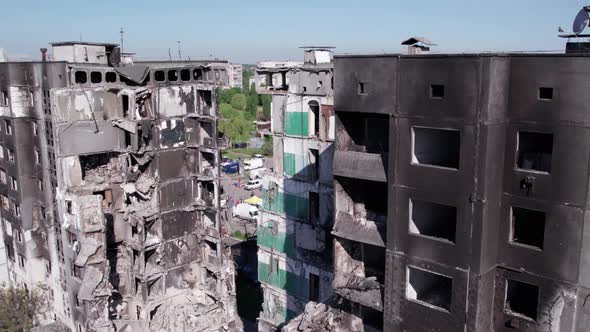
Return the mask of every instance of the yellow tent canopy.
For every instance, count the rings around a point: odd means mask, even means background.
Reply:
[[[246,203],[251,205],[255,205],[256,206],[261,204],[263,200],[255,195],[243,201]]]

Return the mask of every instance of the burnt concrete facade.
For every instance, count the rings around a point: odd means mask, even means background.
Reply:
[[[578,55],[487,54],[483,55],[392,55],[336,56],[335,63],[336,150],[334,160],[335,215],[334,228],[334,285],[336,292],[350,303],[349,311],[363,318],[365,327],[394,331],[584,331],[589,329],[587,296],[590,292],[587,242],[590,111],[585,95],[589,88],[590,57]]]
[[[45,282],[53,308],[54,319],[66,324],[72,331],[113,331],[136,330],[167,331],[235,329],[234,267],[229,254],[222,241],[219,171],[220,152],[226,145],[226,141],[218,138],[215,88],[227,85],[226,64],[194,61],[177,63],[137,63],[132,66],[117,66],[116,45],[106,44],[79,45],[74,42],[56,44],[58,56],[67,60],[68,48],[92,48],[92,54],[82,52],[83,62],[0,63],[2,154],[0,161],[0,182],[4,242],[8,259],[6,267],[11,285],[32,287],[38,282]]]

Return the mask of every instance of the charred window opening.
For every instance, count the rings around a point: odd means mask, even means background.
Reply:
[[[546,214],[543,212],[513,206],[511,210],[511,219],[512,223],[511,234],[511,242],[534,247],[543,250],[545,223]]]
[[[169,70],[168,73],[168,81],[169,81],[173,82],[178,81],[178,72],[175,70]]]
[[[142,282],[140,278],[135,278],[135,293],[136,295],[140,295],[142,290]]]
[[[71,200],[65,200],[66,210],[67,213],[69,214],[73,214],[73,205]]]
[[[87,155],[79,156],[80,164],[82,172],[82,179],[86,181],[104,181],[104,179],[110,175],[115,174],[119,168],[116,164],[118,154],[114,153],[103,153],[101,154]]]
[[[517,166],[521,169],[531,170],[550,173],[551,169],[551,165],[553,142],[553,134],[547,133],[531,132],[519,131],[517,135]]]
[[[166,147],[171,146],[175,147],[179,145],[183,145],[185,141],[185,127],[184,122],[180,119],[163,120],[160,125],[160,142],[162,147]]]
[[[180,76],[182,81],[190,81],[190,70],[186,69],[184,69],[180,71]]]
[[[318,302],[320,297],[320,280],[319,276],[313,273],[309,273],[308,290],[308,301],[311,301]]]
[[[81,269],[77,266],[75,264],[73,260],[70,261],[71,271],[71,276],[80,279],[81,277]]]
[[[413,267],[408,267],[407,275],[406,296],[409,299],[418,301],[449,311],[451,306],[452,294],[452,278]]]
[[[203,182],[202,185],[202,198],[205,202],[207,206],[213,207],[214,205],[214,184],[211,182]]]
[[[336,202],[337,218],[341,218],[340,214],[344,213],[351,222],[364,224],[368,221],[373,222],[376,226],[381,239],[385,240],[386,236],[386,228],[388,201],[387,183],[364,180],[353,179],[341,177],[336,177],[338,187],[343,188],[340,190],[336,189]]]
[[[553,98],[553,88],[549,87],[540,87],[538,90],[538,98],[541,100],[552,100]]]
[[[200,132],[199,130],[200,138],[200,142],[203,146],[208,147],[215,147],[214,132],[215,131],[214,124],[213,122],[205,121],[201,121],[199,122]]]
[[[319,179],[320,173],[320,167],[319,163],[320,159],[319,150],[317,149],[309,149],[307,158],[308,156],[307,165],[308,163],[307,170],[303,173],[307,173],[307,177],[312,181],[316,181]]]
[[[506,291],[506,295],[504,307],[508,313],[526,317],[536,321],[537,318],[537,312],[539,297],[539,287],[531,284],[514,280],[507,280]]]
[[[444,85],[436,84],[432,84],[430,87],[430,97],[436,99],[443,99],[445,95],[445,87]]]
[[[216,176],[215,165],[215,154],[209,152],[201,151],[201,159],[200,157],[201,165],[201,174],[206,175],[204,176],[214,177]]]
[[[75,82],[81,84],[87,83],[87,73],[84,71],[76,71],[75,74]]]
[[[447,240],[454,243],[455,241],[455,236],[457,216],[457,211],[456,207],[430,202],[412,199],[410,202],[410,233]]]
[[[337,149],[341,151],[348,151],[370,153],[380,154],[387,153],[389,148],[389,117],[386,115],[379,115],[373,114],[369,115],[360,113],[348,113],[338,112],[337,116],[339,124],[336,139]]]
[[[309,192],[309,219],[311,223],[315,225],[319,224],[320,220],[320,202],[319,193],[313,192]]]
[[[360,305],[360,317],[362,318],[363,324],[379,331],[383,331],[383,313],[379,311],[369,307]],[[369,329],[365,328],[365,331],[370,331]]]
[[[320,107],[318,102],[316,101],[311,101],[307,104],[310,110],[313,117],[314,128],[313,130],[314,136],[319,137],[320,125]]]
[[[0,106],[8,106],[8,92],[7,90],[4,90],[0,91]]]
[[[123,112],[123,116],[126,118],[129,118],[130,100],[128,95],[124,94],[122,95],[121,96],[121,100]]]
[[[201,106],[201,111],[203,115],[211,115],[212,99],[212,92],[209,90],[198,90],[199,102],[200,108]]]
[[[155,81],[160,82],[166,81],[165,80],[165,75],[164,71],[155,71],[154,73],[154,77]]]
[[[193,72],[193,79],[196,80],[203,80],[203,70],[201,69],[194,69]]]
[[[112,72],[110,71],[105,73],[105,81],[108,83],[113,83],[117,82],[117,76],[115,72]]]
[[[375,277],[379,283],[379,284],[383,285],[385,282],[385,249],[381,247],[376,246],[367,244],[361,244],[362,254],[362,259],[364,267],[364,273],[366,277]]]
[[[102,72],[92,71],[90,77],[91,83],[101,83],[102,81]]]
[[[93,195],[97,195],[101,196],[102,200],[102,208],[105,209],[110,209],[112,206],[113,199],[112,198],[112,192],[109,188],[108,190],[93,192]]]
[[[124,135],[125,147],[129,149],[130,148],[132,147],[133,143],[132,136],[130,132],[126,131],[124,131]]]
[[[13,134],[12,133],[12,125],[10,120],[5,120],[6,133],[9,135]]]
[[[357,86],[357,90],[359,95],[367,95],[368,93],[368,83],[364,82],[358,82]]]
[[[413,151],[412,162],[418,164],[444,167],[449,168],[459,169],[460,155],[460,131],[456,130],[415,127],[413,127]]]

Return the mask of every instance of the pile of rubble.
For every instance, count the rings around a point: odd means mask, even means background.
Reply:
[[[304,313],[291,320],[289,323],[282,328],[281,332],[311,332],[320,331],[343,332],[364,332],[362,320],[358,317],[323,303],[310,302],[306,304]]]

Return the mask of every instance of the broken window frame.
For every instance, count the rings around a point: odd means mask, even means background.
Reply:
[[[545,231],[547,217],[547,213],[543,211],[535,210],[518,206],[510,206],[510,220],[509,243],[516,246],[523,247],[534,250],[544,251]],[[538,237],[531,242],[529,237],[522,239],[517,235],[522,233],[516,229],[518,228],[530,228],[531,224],[540,228],[531,229],[530,231],[535,233]],[[520,218],[516,218],[519,214],[521,218],[527,216],[527,220],[523,220]],[[516,225],[521,221],[528,224],[526,225]],[[529,220],[530,217],[538,217],[538,220]],[[520,221],[516,219],[521,219]]]
[[[10,119],[5,119],[4,122],[5,122],[6,134],[8,135],[12,135],[13,133],[12,124]]]
[[[8,90],[0,90],[0,106],[8,106],[9,103]]]
[[[523,130],[518,130],[516,134],[515,169],[523,171],[544,174],[551,174],[555,141],[555,137],[554,133]],[[525,154],[535,155],[533,163],[531,166],[524,165],[527,160]],[[543,160],[545,154],[549,154],[549,161],[546,165],[547,160]],[[547,143],[551,142],[551,146],[539,143],[543,140]],[[540,150],[539,147],[545,147]],[[535,166],[535,163],[541,164]],[[534,147],[533,150],[529,148]]]
[[[462,134],[461,130],[449,128],[426,127],[420,126],[412,126],[411,131],[411,155],[412,165],[424,167],[432,167],[459,171],[461,166],[461,138]],[[417,148],[420,148],[420,152],[425,151],[427,146],[432,150],[441,151],[437,148],[448,145],[444,143],[456,143],[457,146],[451,147],[442,151],[445,156],[453,155],[451,160],[446,159],[444,160],[440,159],[440,152],[438,156],[431,152],[429,155],[425,155],[429,160],[421,161],[423,153],[416,155]],[[442,138],[440,135],[446,135]],[[427,141],[430,137],[431,141]],[[453,142],[456,138],[457,142]]]
[[[539,314],[540,292],[541,290],[539,286],[531,283],[525,282],[519,280],[509,279],[505,279],[505,288],[504,307],[503,309],[504,313],[522,318],[526,320],[533,321],[537,321]],[[529,314],[533,312],[532,308],[527,308],[523,311],[531,311],[529,312],[525,312],[513,309],[510,304],[510,299],[513,297],[510,293],[510,289],[518,286],[530,288],[524,292],[532,291],[536,292],[535,306],[534,315],[530,316]],[[524,297],[520,296],[514,297],[518,300],[523,301]],[[522,303],[518,303],[517,306],[523,305]],[[515,290],[520,294],[522,291]],[[530,297],[525,297],[530,301]]]
[[[450,312],[453,302],[453,278],[443,274],[421,268],[416,266],[408,265],[406,269],[406,287],[405,298],[410,301],[420,304],[427,307],[445,312]],[[430,278],[439,278],[439,281],[444,282],[450,282],[449,288],[445,290],[446,295],[448,295],[448,302],[444,307],[439,304],[436,304],[429,301],[419,294],[415,287],[411,286],[412,271],[416,271],[417,273]],[[410,294],[410,289],[416,290],[416,296],[414,297]],[[431,291],[434,287],[428,287]],[[436,287],[434,288],[438,289],[441,287]],[[429,280],[433,282],[433,279]],[[424,292],[420,292],[424,295]]]

